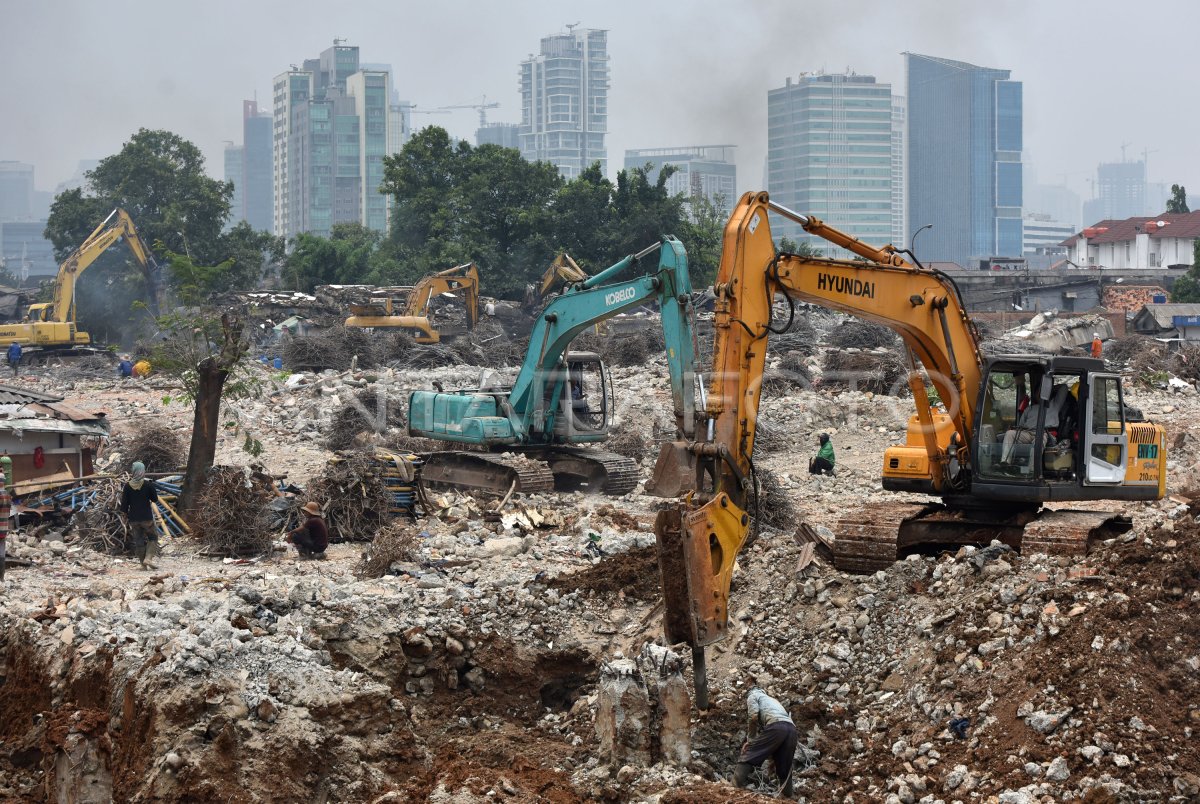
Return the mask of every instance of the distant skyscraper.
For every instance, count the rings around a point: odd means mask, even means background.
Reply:
[[[881,246],[891,241],[903,211],[894,208],[893,190],[897,168],[894,156],[893,119],[896,113],[890,84],[878,83],[873,76],[850,74],[802,74],[797,82],[788,77],[783,87],[768,90],[768,188],[774,201],[803,214],[810,214],[870,244]],[[797,224],[782,223],[774,228],[782,236],[801,241],[811,240]],[[848,256],[822,240],[812,243],[831,256]]]
[[[1119,220],[1163,212],[1163,209],[1148,209],[1146,197],[1146,182],[1145,161],[1104,163],[1097,167],[1096,197],[1084,202],[1084,225],[1088,226],[1101,220]]]
[[[273,228],[273,190],[272,139],[273,119],[271,114],[260,110],[256,100],[245,100],[243,104],[243,143],[244,151],[243,174],[243,199],[242,216],[255,230],[271,232]]]
[[[387,200],[379,192],[383,159],[392,143],[388,126],[392,118],[389,72],[382,70],[360,70],[358,47],[335,44],[316,59],[305,59],[302,68],[295,68],[274,78],[274,233],[290,238],[303,231],[328,236],[335,222],[357,222],[382,232],[387,226]]]
[[[224,180],[233,184],[233,192],[230,205],[230,214],[225,225],[226,231],[245,219],[245,202],[244,198],[245,184],[245,150],[244,146],[227,141],[224,150],[223,160],[224,168]]]
[[[892,95],[892,179],[891,198],[892,230],[891,243],[898,247],[907,242],[907,190],[905,155],[906,105],[904,97]]]
[[[604,139],[607,132],[607,101],[609,82],[607,30],[581,29],[571,26],[569,33],[552,35],[541,39],[541,52],[520,64],[520,87],[522,98],[522,120],[520,134],[520,149],[525,159],[532,161],[545,161],[555,164],[564,178],[572,179],[597,160],[603,173],[607,171],[607,159]]]
[[[666,188],[672,194],[682,194],[686,197],[703,195],[724,213],[728,213],[736,199],[736,165],[733,158],[734,145],[716,145],[670,148],[626,150],[624,164],[625,169],[645,167],[649,163],[653,168],[648,177],[651,182],[656,182],[663,165],[673,165],[677,170],[667,179]]]
[[[907,146],[908,228],[914,229],[931,223],[935,226],[918,241],[918,257],[928,261],[954,261],[967,266],[974,257],[1019,256],[1023,253],[1022,222],[1022,83],[1010,80],[1009,70],[985,68],[956,61],[906,52],[908,140]]]
[[[86,173],[92,170],[98,166],[100,160],[92,159],[85,159],[78,162],[76,170],[72,177],[56,186],[53,195],[56,196],[68,190],[82,188],[86,181]]]
[[[495,144],[507,148],[520,149],[520,125],[512,123],[489,123],[476,130],[476,145]]]
[[[33,213],[34,179],[34,165],[13,161],[0,161],[0,221],[18,221],[30,219]]]

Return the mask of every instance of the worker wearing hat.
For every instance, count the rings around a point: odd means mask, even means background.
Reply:
[[[301,560],[318,559],[322,560],[326,558],[325,550],[328,544],[328,528],[321,514],[321,506],[314,501],[309,501],[301,509],[306,516],[305,522],[300,526],[287,534],[286,540],[295,544]]]
[[[1101,358],[1103,349],[1103,344],[1098,331],[1093,334],[1093,339],[1091,345],[1091,356],[1098,359]]]
[[[146,470],[143,462],[137,461],[131,465],[131,477],[123,487],[119,507],[121,513],[125,515],[133,541],[134,551],[143,568],[156,569],[154,561],[160,550],[157,530],[154,523],[153,508],[159,501],[154,481],[145,477]]]

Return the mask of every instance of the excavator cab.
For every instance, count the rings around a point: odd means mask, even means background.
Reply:
[[[595,352],[569,352],[564,357],[563,384],[558,395],[559,412],[555,420],[555,434],[564,441],[572,443],[598,441],[605,438],[611,425],[614,406],[613,393],[608,368]]]
[[[1030,502],[1110,498],[1114,487],[1126,485],[1126,473],[1133,468],[1146,477],[1128,493],[1139,498],[1157,484],[1157,467],[1134,466],[1157,449],[1141,450],[1141,457],[1129,456],[1131,440],[1144,439],[1150,426],[1136,421],[1139,417],[1124,405],[1120,376],[1106,371],[1102,361],[1088,358],[1060,357],[1000,356],[988,361],[977,413],[978,427],[974,458],[974,493],[988,498]]]

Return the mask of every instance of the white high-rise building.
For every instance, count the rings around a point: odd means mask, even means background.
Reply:
[[[519,137],[522,156],[529,161],[546,161],[555,164],[564,178],[572,179],[597,160],[603,173],[607,171],[605,136],[607,132],[607,100],[609,85],[609,72],[606,30],[569,27],[569,32],[542,38],[540,54],[531,56],[520,65],[520,87],[522,98],[522,118]]]
[[[903,176],[903,167],[897,163],[894,123],[896,112],[890,83],[879,83],[870,75],[816,73],[786,79],[785,85],[768,91],[768,186],[772,199],[797,212],[813,216],[869,244],[879,247],[894,240],[904,218],[895,203],[897,175]],[[847,257],[849,253],[831,246],[824,240],[809,238],[800,226],[789,222],[775,228],[779,235],[803,242],[807,241],[830,256]]]
[[[656,182],[664,165],[672,165],[675,169],[674,173],[668,178],[665,187],[671,195],[681,194],[687,197],[704,196],[723,213],[727,214],[736,200],[736,166],[733,155],[736,145],[712,145],[649,149],[632,149],[625,152],[624,166],[627,170],[652,165],[652,170],[648,175],[649,181]]]

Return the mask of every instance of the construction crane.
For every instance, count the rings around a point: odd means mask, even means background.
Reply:
[[[463,104],[438,107],[443,110],[466,109],[474,109],[478,111],[480,120],[479,127],[484,129],[487,125],[486,114],[487,109],[497,108],[501,105],[497,102],[487,103],[486,95],[483,95],[480,104]]]

